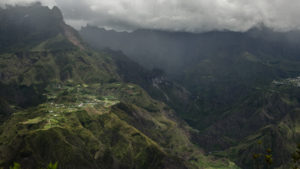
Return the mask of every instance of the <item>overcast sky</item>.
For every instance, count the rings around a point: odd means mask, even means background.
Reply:
[[[67,22],[78,29],[81,26],[85,26],[87,23],[101,27],[117,29],[118,30],[133,30],[139,28],[156,29],[160,29],[176,31],[182,31],[197,32],[213,30],[222,30],[226,29],[236,31],[244,31],[254,26],[263,24],[276,30],[285,31],[289,30],[300,29],[300,0],[40,0],[45,5],[51,6],[56,5],[61,9]],[[26,3],[31,2],[36,0],[0,0],[0,4],[9,3],[7,4]]]

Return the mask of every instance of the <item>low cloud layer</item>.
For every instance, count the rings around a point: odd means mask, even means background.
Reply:
[[[51,6],[56,5],[61,8],[67,22],[77,28],[90,24],[102,27],[120,30],[132,30],[140,28],[153,29],[159,29],[177,31],[199,32],[213,30],[223,30],[244,31],[254,26],[263,24],[278,31],[284,31],[300,29],[300,0],[208,0],[40,0],[45,5]],[[36,0],[4,0],[0,4],[9,3],[7,4],[25,3],[29,3]]]

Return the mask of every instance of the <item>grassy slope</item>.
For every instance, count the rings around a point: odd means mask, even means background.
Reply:
[[[87,50],[80,50],[66,39],[62,33],[35,46],[29,50],[15,53],[2,53],[0,57],[1,68],[1,83],[2,87],[1,97],[7,99],[14,112],[1,126],[0,145],[0,165],[8,166],[14,161],[20,162],[24,166],[29,168],[43,166],[51,161],[58,161],[61,168],[138,168],[237,168],[234,164],[226,160],[216,160],[211,157],[207,157],[195,146],[189,140],[189,126],[174,117],[174,113],[165,105],[152,99],[146,92],[136,85],[123,83],[120,79],[115,67],[109,55],[103,55]],[[30,95],[37,95],[36,102],[31,102]],[[22,102],[26,97],[28,102]],[[10,90],[14,92],[4,92]]]
[[[299,84],[299,79],[289,79],[280,81],[280,85],[272,83],[268,88],[259,90],[263,90],[263,94],[256,98],[260,104],[255,106],[252,110],[248,110],[252,116],[246,116],[247,120],[245,121],[244,126],[239,127],[240,131],[236,131],[234,136],[229,132],[223,132],[225,133],[219,140],[223,139],[223,143],[226,142],[226,138],[237,139],[233,141],[232,147],[228,148],[225,152],[216,152],[216,154],[234,159],[238,164],[244,168],[253,168],[255,164],[253,157],[254,154],[259,153],[264,154],[268,148],[272,148],[273,162],[271,167],[275,168],[276,167],[289,168],[290,166],[291,154],[295,152],[297,145],[300,141],[300,134],[299,127],[300,123],[299,108],[299,101],[300,91],[298,86]],[[235,120],[230,121],[230,117],[223,120],[233,124],[235,126]],[[253,129],[251,133],[243,133],[251,130],[247,130],[247,125]],[[256,122],[256,126],[250,126]],[[266,164],[261,161],[262,166]],[[214,128],[210,128],[210,133]],[[241,108],[239,111],[244,112]],[[242,132],[243,134],[237,134]],[[241,137],[238,135],[244,135]]]
[[[202,131],[196,136],[195,141],[208,151],[225,150],[232,146],[233,153],[232,157],[243,167],[252,167],[251,157],[256,150],[252,150],[259,137],[264,138],[265,147],[273,146],[274,166],[278,166],[280,162],[284,164],[289,159],[289,155],[299,140],[285,134],[292,133],[297,136],[298,117],[290,114],[299,113],[299,93],[296,88],[289,90],[270,86],[273,80],[299,76],[300,72],[299,51],[297,33],[280,33],[267,30],[250,30],[244,33],[234,32],[210,32],[202,34],[172,33],[157,31],[142,31],[130,33],[117,33],[113,31],[107,31],[92,27],[88,27],[81,30],[82,35],[87,42],[98,49],[105,46],[124,51],[134,60],[146,67],[157,67],[178,74],[174,77],[192,94],[192,106],[183,104],[169,104],[172,108],[176,108],[178,113],[193,127]],[[175,96],[184,102],[185,96],[182,92]],[[151,93],[151,88],[144,88]],[[165,96],[157,95],[163,100]],[[177,65],[184,63],[182,67]],[[175,71],[170,69],[176,67]],[[173,101],[177,100],[169,97]]]
[[[155,91],[140,83],[150,94],[167,103],[184,119],[193,127],[202,131],[194,135],[194,142],[208,151],[223,150],[229,149],[230,156],[243,167],[252,167],[252,156],[255,151],[253,147],[261,136],[266,148],[272,145],[274,160],[273,167],[287,163],[290,154],[299,142],[297,128],[299,117],[294,115],[298,113],[299,105],[299,92],[297,88],[275,87],[271,85],[272,81],[286,78],[299,76],[300,66],[298,54],[297,42],[288,41],[289,33],[280,33],[267,30],[251,30],[245,33],[227,32],[213,32],[192,35],[154,31],[145,31],[137,33],[117,33],[113,31],[107,31],[96,28],[87,27],[80,32],[86,41],[98,49],[107,46],[113,49],[119,49],[128,54],[131,58],[149,68],[153,66],[169,71],[170,65],[174,66],[177,73],[174,78],[189,91],[188,95],[183,92],[171,92],[172,86],[168,85],[166,89],[161,87],[171,101],[168,101],[164,95],[155,95]],[[191,104],[185,104],[186,96],[190,96],[187,101]],[[182,61],[177,60],[178,56],[183,58]],[[183,67],[177,66],[183,62]],[[129,41],[125,44],[121,41]]]

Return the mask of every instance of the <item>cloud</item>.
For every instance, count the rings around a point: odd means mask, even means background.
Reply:
[[[38,1],[36,0],[1,0],[0,2],[0,6],[2,6],[2,7],[6,5],[27,5]],[[52,7],[56,5],[55,0],[41,0],[40,3],[41,1],[43,5],[47,6]]]
[[[300,29],[300,1],[298,0],[209,0],[42,0],[42,3],[48,5],[56,5],[61,8],[68,23],[78,28],[88,23],[94,25],[101,27],[111,28],[119,30],[132,30],[140,28],[153,29],[159,29],[177,31],[199,32],[213,30],[223,30],[244,31],[256,25],[263,24],[276,30],[283,31]],[[30,2],[33,0],[7,0],[5,1],[14,4],[17,2]]]

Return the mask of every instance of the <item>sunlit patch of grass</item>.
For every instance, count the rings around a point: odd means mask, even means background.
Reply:
[[[27,121],[22,122],[20,123],[26,125],[29,124],[36,124],[42,122],[44,119],[41,117],[35,117],[37,118],[27,120]]]

